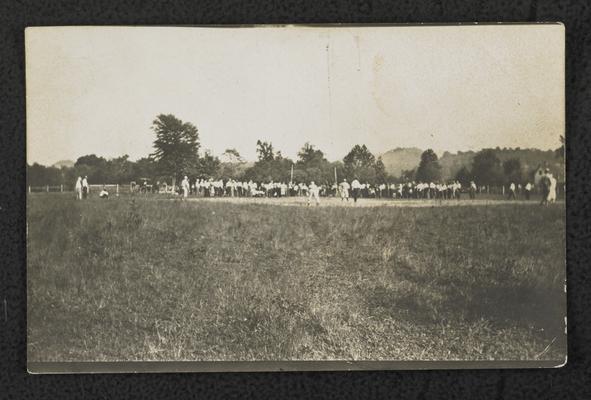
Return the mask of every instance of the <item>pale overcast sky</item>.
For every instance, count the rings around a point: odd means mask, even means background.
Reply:
[[[356,144],[366,144],[376,155],[396,147],[432,148],[438,151],[476,150],[486,147],[530,147],[549,149],[559,147],[559,136],[564,134],[564,26],[552,25],[361,27],[272,27],[228,28],[131,27],[82,27],[30,28],[26,30],[27,156],[29,163],[37,162],[48,165],[63,159],[76,160],[79,156],[93,153],[110,158],[128,153],[133,160],[152,153],[152,122],[159,113],[172,114],[197,126],[202,146],[219,156],[226,148],[236,148],[246,159],[254,160],[256,139],[267,140],[292,159],[307,140],[324,151],[330,160],[340,159]]]

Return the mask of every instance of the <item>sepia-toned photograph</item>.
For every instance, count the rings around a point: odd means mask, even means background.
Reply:
[[[290,362],[314,362],[304,369],[326,369],[329,362],[340,362],[349,370],[361,361],[366,368],[560,367],[567,361],[565,191],[565,27],[559,23],[532,24],[368,26],[363,25],[159,27],[31,27],[26,30],[27,219],[27,356],[30,372],[52,372],[48,366],[59,364],[59,372],[93,371],[92,363],[162,362],[162,370],[176,371],[174,362],[217,362],[264,363],[251,368],[273,370],[289,368]]]

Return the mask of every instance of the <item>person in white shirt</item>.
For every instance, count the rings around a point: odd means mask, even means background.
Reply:
[[[515,194],[516,187],[515,183],[511,182],[509,187],[508,200],[515,200],[516,198],[516,192]]]
[[[309,187],[304,183],[303,182],[300,186],[301,190],[303,196],[308,196],[309,194]]]
[[[317,206],[319,205],[319,188],[314,182],[312,180],[308,188],[308,193],[307,204],[309,207],[312,198],[314,199]]]
[[[386,184],[382,183],[378,186],[378,190],[377,193],[379,198],[386,196],[386,188],[387,188]]]
[[[187,198],[190,190],[190,186],[189,181],[187,176],[184,176],[184,178],[181,183],[181,187],[183,194],[183,198]]]
[[[226,184],[227,191],[229,191],[229,193],[232,198],[235,197],[235,193],[236,183],[233,179],[229,179],[229,180]]]
[[[348,201],[349,197],[349,193],[350,185],[345,178],[342,183],[341,181],[340,187],[340,191],[341,201],[346,200],[344,201]]]
[[[525,196],[526,200],[530,200],[530,196],[532,188],[532,186],[530,182],[527,182],[527,183],[524,188]]]
[[[107,199],[109,198],[109,194],[104,185],[103,186],[101,192],[99,193],[99,197],[103,199]]]
[[[82,198],[82,178],[80,177],[78,177],[75,186],[76,198],[79,200],[83,199]]]
[[[196,179],[194,185],[193,183],[194,189],[194,191],[195,195],[199,196],[201,194],[200,181],[199,179]]]
[[[213,179],[214,178],[210,178],[207,184],[208,185],[209,193],[209,197],[215,197],[215,185]]]
[[[475,182],[473,181],[470,182],[470,187],[469,191],[470,195],[470,199],[475,199],[476,192],[477,188]]]
[[[457,180],[455,184],[456,192],[456,198],[459,200],[461,197],[461,190],[462,186],[460,182],[458,181]]]
[[[550,177],[550,170],[545,168],[545,172],[542,176],[539,183],[540,183],[540,187],[542,196],[541,205],[547,205],[549,201],[550,197],[550,188],[551,184]]]
[[[445,192],[446,194],[447,188],[448,187],[444,184],[439,184],[438,188],[439,192],[439,193],[438,197],[441,199],[445,199],[446,197]]]
[[[360,193],[361,185],[359,181],[356,178],[352,181],[351,186],[353,193],[353,198],[355,203],[356,203]]]
[[[397,187],[395,183],[391,183],[389,186],[389,196],[393,197],[391,198],[396,198],[396,187]]]
[[[557,181],[555,177],[550,173],[549,174],[549,181],[550,181],[548,197],[547,202],[549,203],[553,203],[556,201],[557,191]]]

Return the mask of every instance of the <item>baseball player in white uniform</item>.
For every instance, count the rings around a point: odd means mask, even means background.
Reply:
[[[308,194],[307,205],[309,206],[311,202],[311,200],[313,197],[317,206],[319,205],[319,187],[312,181],[309,186],[308,189]]]
[[[340,185],[340,192],[341,200],[345,200],[348,201],[349,197],[349,193],[350,185],[345,178],[342,183]]]

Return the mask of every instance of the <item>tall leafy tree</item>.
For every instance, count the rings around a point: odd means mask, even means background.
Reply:
[[[421,160],[416,172],[416,179],[421,182],[436,182],[441,180],[441,167],[439,163],[438,158],[435,152],[431,149],[428,149],[423,152],[421,156]]]
[[[399,181],[405,182],[409,181],[413,181],[415,180],[416,172],[416,168],[412,168],[414,169],[408,169],[402,170],[400,175],[400,179]]]
[[[179,178],[183,175],[195,170],[198,165],[199,159],[199,150],[200,146],[198,132],[197,128],[192,124],[181,120],[170,114],[160,114],[153,122],[152,128],[156,135],[156,139],[153,144],[154,152],[151,156],[157,162],[159,172],[163,175],[175,177]]]
[[[289,182],[291,169],[293,162],[288,158],[280,158],[268,161],[258,161],[244,172],[244,178],[247,180],[252,180],[256,182],[266,182],[270,181],[279,182]]]
[[[104,167],[104,164],[105,166],[107,160],[105,158],[94,155],[96,154],[91,154],[89,155],[85,155],[78,158],[74,165],[76,167],[78,167],[84,165],[92,167]]]
[[[326,184],[334,182],[334,169],[325,157],[323,152],[309,143],[305,143],[298,153],[298,160],[296,164],[296,169],[299,173],[293,177],[303,181],[314,181],[317,183]]]
[[[377,183],[385,183],[388,179],[388,175],[386,171],[385,166],[383,162],[381,157],[378,157],[378,158],[375,163],[374,167],[375,171],[375,178]]]
[[[133,165],[132,170],[131,180],[135,180],[141,178],[146,178],[159,180],[161,179],[166,180],[167,176],[161,176],[158,174],[157,167],[156,163],[153,158],[149,157],[142,157],[136,161]]]
[[[348,154],[344,157],[343,161],[345,166],[349,166],[354,168],[359,167],[372,167],[375,162],[375,157],[368,149],[365,145],[355,145]]]
[[[107,171],[108,179],[109,183],[128,183],[134,179],[133,174],[133,163],[129,161],[129,157],[127,154],[122,156],[111,159],[107,161]]]
[[[198,164],[194,170],[190,171],[191,175],[196,175],[203,178],[212,178],[217,179],[220,171],[221,165],[220,160],[216,157],[209,151],[205,151],[203,155],[199,160]]]
[[[79,176],[87,176],[90,183],[107,183],[110,177],[108,171],[108,163],[105,158],[97,156],[94,154],[80,156],[75,163],[74,168]]]
[[[244,178],[259,182],[268,181],[285,182],[289,181],[291,166],[294,163],[288,158],[284,158],[280,151],[275,152],[273,145],[269,142],[257,140],[257,147],[258,161],[244,172]]]
[[[222,155],[223,162],[228,163],[240,163],[244,162],[243,158],[242,157],[238,151],[234,148],[227,148]]]
[[[462,166],[458,171],[456,174],[455,179],[465,186],[469,184],[473,179],[473,175],[472,173],[467,166]]]
[[[275,159],[276,155],[274,151],[274,148],[271,142],[262,141],[257,139],[257,147],[256,151],[258,156],[258,161],[271,161]],[[278,155],[280,156],[280,152]]]
[[[309,143],[307,141],[298,153],[298,159],[297,163],[301,165],[310,166],[317,166],[327,161],[324,156],[324,154],[321,150],[317,149]]]
[[[54,167],[48,167],[41,165],[35,162],[32,166],[27,164],[26,173],[27,184],[33,186],[43,186],[48,185],[53,186],[63,184],[64,182],[62,178],[62,170]]]
[[[376,177],[375,163],[376,161],[374,156],[365,145],[355,145],[347,155],[343,158],[345,176],[349,179],[357,178],[361,181],[371,183],[375,183]]]
[[[488,185],[498,185],[503,183],[503,171],[500,159],[497,156],[494,149],[483,149],[474,156],[472,164],[472,173],[477,184]]]
[[[523,174],[520,160],[516,158],[512,158],[503,162],[503,169],[507,184],[508,183],[517,183],[521,182],[523,178]]]
[[[221,156],[219,172],[220,177],[225,180],[230,179],[239,179],[244,172],[246,163],[238,151],[234,148],[230,148],[225,150]]]

